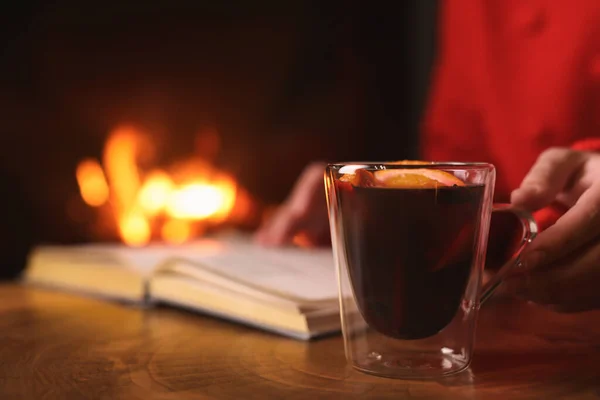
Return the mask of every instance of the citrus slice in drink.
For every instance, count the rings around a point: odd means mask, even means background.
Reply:
[[[377,182],[373,173],[367,170],[362,169],[358,169],[351,174],[346,174],[341,177],[340,181],[352,184],[353,186],[364,187],[374,187],[379,186],[378,182]]]
[[[348,183],[356,187],[374,187],[397,188],[432,188],[454,186],[466,186],[463,181],[451,173],[441,170],[429,168],[408,168],[406,169],[391,169],[377,170],[373,172],[363,169],[357,169],[351,173],[344,174],[340,177],[340,181]],[[425,166],[433,163],[424,161],[404,160],[388,163],[394,165],[421,165]]]
[[[392,169],[375,171],[374,176],[378,186],[393,188],[431,188],[453,186],[465,186],[465,182],[448,172],[441,170],[422,168],[416,169]]]
[[[366,182],[368,186],[376,186],[374,177],[372,172],[365,169],[366,165],[358,165],[354,166],[345,166],[339,171],[342,173],[339,179],[341,182],[350,183],[354,186],[362,186]],[[389,164],[396,165],[422,165],[431,164],[431,162],[415,160],[401,160],[399,161],[389,162]]]

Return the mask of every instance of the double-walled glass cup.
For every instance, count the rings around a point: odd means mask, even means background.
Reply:
[[[537,227],[531,214],[500,204],[493,204],[495,170],[493,165],[484,163],[343,163],[328,165],[325,177],[333,250],[337,267],[343,336],[347,360],[358,370],[382,376],[401,378],[434,378],[459,372],[467,368],[472,360],[477,315],[481,303],[491,295],[509,269],[517,264],[520,253],[536,235]],[[483,286],[482,281],[491,215],[495,211],[514,212],[523,225],[521,241],[513,257]]]

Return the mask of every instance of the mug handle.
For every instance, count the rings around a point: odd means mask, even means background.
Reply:
[[[531,213],[521,209],[516,208],[509,204],[494,204],[491,212],[513,212],[519,219],[523,228],[521,241],[519,247],[511,257],[483,287],[480,297],[480,304],[482,304],[492,296],[495,291],[500,285],[504,277],[509,270],[520,263],[519,259],[522,253],[528,245],[537,236],[538,230],[538,226]]]

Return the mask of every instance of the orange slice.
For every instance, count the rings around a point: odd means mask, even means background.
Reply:
[[[352,172],[346,173],[339,178],[340,182],[348,183],[356,187],[376,187],[399,188],[432,188],[448,186],[465,186],[465,183],[451,173],[441,170],[427,168],[405,169],[395,169],[377,170],[372,172],[359,168]],[[402,160],[388,163],[394,165],[422,165],[424,166],[432,164],[431,162],[414,160]]]
[[[373,173],[369,171],[360,169],[355,172],[355,178],[353,182],[354,186],[367,187],[374,187],[379,186]]]
[[[352,183],[355,178],[356,175],[353,172],[352,174],[348,173],[343,175],[338,179],[342,182],[351,183]]]
[[[351,168],[352,172],[346,172],[338,179],[342,182],[351,183],[356,186],[360,186],[357,181],[357,174],[356,176],[357,171],[361,170],[360,165],[356,168]],[[389,164],[396,165],[422,165],[431,164],[431,162],[416,160],[401,160],[399,161],[389,162]],[[369,175],[372,175],[372,173],[365,170],[364,172],[368,172]],[[363,175],[363,179],[367,176]]]
[[[449,172],[432,169],[420,168],[418,169],[397,169],[381,170],[375,171],[374,175],[379,187],[380,186],[394,188],[433,188],[443,186],[465,186],[464,182]]]

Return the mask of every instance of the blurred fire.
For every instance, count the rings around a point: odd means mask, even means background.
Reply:
[[[109,190],[103,170],[99,163],[95,160],[91,159],[86,159],[79,164],[76,170],[76,176],[79,184],[81,196],[87,204],[97,207],[102,205],[108,201],[109,194]]]
[[[216,168],[211,164],[209,155],[215,152],[219,140],[214,130],[200,137],[198,143],[203,145],[204,153],[165,169],[153,168],[146,170],[140,166],[140,160],[152,150],[152,145],[147,137],[134,127],[122,126],[112,131],[105,145],[102,166],[97,160],[87,159],[80,162],[76,170],[76,176],[82,198],[87,205],[109,211],[114,217],[117,231],[123,242],[132,246],[142,246],[154,239],[160,239],[170,243],[182,243],[202,234],[210,226],[247,219],[253,210],[253,203],[249,195],[240,187],[232,176]]]

